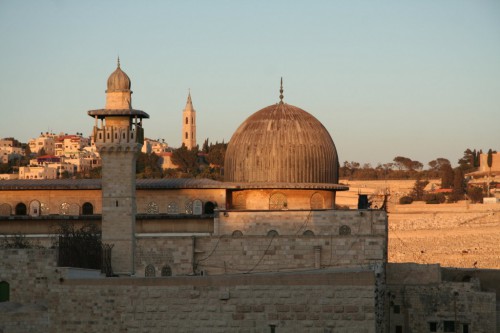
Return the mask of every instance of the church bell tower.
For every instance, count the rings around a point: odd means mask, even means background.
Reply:
[[[190,92],[189,92],[187,100],[186,106],[183,111],[183,123],[182,130],[183,132],[182,143],[189,149],[196,147],[196,112],[193,107]]]
[[[113,272],[120,275],[131,275],[135,274],[134,258],[135,254],[136,195],[136,161],[144,140],[144,134],[141,120],[150,116],[143,111],[132,108],[131,97],[132,93],[130,80],[126,73],[121,70],[119,57],[118,60],[117,69],[108,77],[106,95],[106,107],[102,109],[88,111],[88,115],[95,118],[95,123],[92,136],[102,160],[102,242],[113,246],[111,260]]]

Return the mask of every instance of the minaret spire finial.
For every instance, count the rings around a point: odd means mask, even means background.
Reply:
[[[283,93],[283,79],[281,76],[280,92],[280,104],[283,104],[283,96],[284,98]]]
[[[120,68],[120,59],[118,55],[117,60],[117,67]]]

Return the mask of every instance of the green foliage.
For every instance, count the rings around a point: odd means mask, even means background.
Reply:
[[[458,160],[459,167],[466,173],[471,172],[479,165],[478,160],[479,162],[479,156],[481,152],[477,153],[468,148],[464,152],[464,153],[463,157]],[[477,161],[477,165],[476,167],[476,163]]]
[[[413,198],[410,196],[404,196],[400,198],[399,203],[403,205],[410,204],[413,202]]]
[[[153,153],[148,154],[141,152],[138,156],[136,164],[136,174],[138,178],[162,178],[162,170],[160,166],[160,157]]]
[[[426,203],[427,204],[440,204],[445,202],[446,200],[446,198],[444,194],[442,193],[429,193],[424,195],[423,199]]]
[[[441,177],[441,188],[446,189],[452,188],[453,184],[454,176],[454,172],[450,164],[446,164],[441,167],[440,171]]]
[[[172,162],[177,165],[179,170],[188,175],[195,176],[198,172],[198,163],[197,155],[198,151],[196,147],[190,150],[183,144],[180,148],[173,150],[172,157]]]
[[[423,200],[424,192],[425,187],[427,186],[429,182],[426,180],[422,181],[419,176],[416,181],[413,188],[411,194],[412,199],[416,201],[420,201]]]
[[[472,203],[483,203],[484,191],[482,188],[474,186],[469,186],[467,190],[467,195],[469,199],[470,199]]]
[[[225,156],[227,146],[228,145],[223,142],[219,143],[211,144],[208,150],[207,161],[209,163],[217,168],[220,168],[224,166]]]
[[[449,199],[453,202],[464,199],[465,188],[466,184],[463,170],[459,167],[458,167],[454,169],[453,191]]]
[[[491,169],[492,165],[493,157],[493,153],[492,149],[489,149],[487,155],[487,164],[490,169]]]

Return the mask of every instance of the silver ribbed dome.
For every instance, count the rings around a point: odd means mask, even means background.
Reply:
[[[225,181],[239,182],[296,183],[327,183],[334,184],[338,183],[338,158],[334,142],[325,127],[313,116],[300,108],[283,103],[279,103],[267,107],[255,113],[242,123],[233,135],[228,145],[225,160]]]
[[[117,68],[109,77],[107,83],[107,88],[106,92],[111,92],[130,91],[131,86],[131,82],[130,79],[126,73],[122,71],[120,67],[120,62],[118,58],[118,60]]]

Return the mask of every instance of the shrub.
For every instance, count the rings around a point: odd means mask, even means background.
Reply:
[[[400,198],[399,203],[403,205],[410,204],[413,202],[413,198],[409,196],[404,196]]]
[[[429,193],[425,195],[424,196],[423,200],[427,203],[425,204],[438,204],[443,203],[446,201],[446,197],[441,193]]]
[[[470,199],[472,203],[482,203],[483,199],[483,189],[479,187],[474,186],[470,186],[467,191],[467,195]]]

